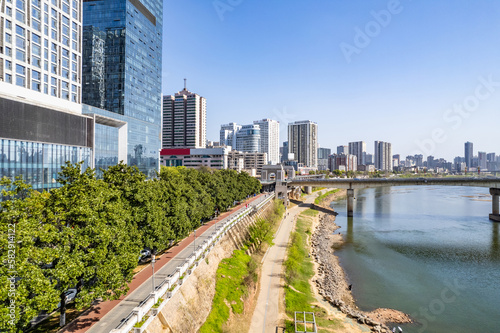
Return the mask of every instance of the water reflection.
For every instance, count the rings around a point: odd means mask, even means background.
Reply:
[[[492,232],[491,253],[491,260],[496,262],[500,262],[500,236],[499,231],[500,227],[498,222],[492,222],[493,227],[492,228]]]

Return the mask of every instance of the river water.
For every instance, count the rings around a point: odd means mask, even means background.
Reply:
[[[405,332],[453,333],[500,332],[500,223],[489,221],[488,216],[491,211],[491,199],[488,188],[451,187],[437,186],[433,187],[392,187],[357,190],[353,218],[347,218],[345,200],[333,202],[332,206],[339,214],[336,220],[344,237],[345,243],[336,253],[353,286],[352,290],[358,306],[363,310],[372,310],[380,307],[398,309],[410,315],[419,323],[401,326]]]

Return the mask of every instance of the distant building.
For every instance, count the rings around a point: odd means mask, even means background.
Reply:
[[[239,172],[244,170],[252,176],[259,176],[261,173],[262,167],[267,164],[267,153],[251,152],[242,152],[233,150],[228,153],[228,168]]]
[[[332,171],[336,170],[351,171],[357,171],[358,169],[357,155],[347,154],[334,154],[329,157],[329,169]]]
[[[473,148],[473,143],[471,142],[466,142],[465,145],[465,161],[467,168],[471,168],[473,165],[473,159],[474,155]]]
[[[280,134],[279,129],[279,122],[275,120],[267,119],[261,119],[263,120],[254,121],[254,125],[259,125],[260,129],[260,148],[259,152],[267,154],[268,161],[266,163],[275,165],[280,162],[279,153],[279,138]]]
[[[197,149],[206,147],[206,99],[195,93],[189,91],[185,88],[174,95],[168,95],[163,97],[163,122],[162,145],[163,149],[189,148],[193,148]]]
[[[233,148],[234,149],[236,149],[236,133],[240,130],[242,126],[235,123],[228,123],[230,124],[221,125],[220,136],[220,144],[224,146],[229,146]]]
[[[358,164],[363,165],[367,164],[366,163],[366,143],[363,141],[360,141],[356,142],[351,142],[348,144],[349,150],[349,154],[357,156]]]
[[[320,171],[324,171],[328,170],[328,158],[331,154],[331,149],[327,148],[318,148],[318,170]]]
[[[478,167],[482,170],[487,170],[487,153],[485,152],[478,152]]]
[[[397,154],[392,156],[393,162],[393,168],[395,167],[399,167],[401,161],[400,156],[401,155]]]
[[[260,152],[261,146],[261,133],[259,125],[244,125],[236,134],[236,147],[233,147],[233,149],[241,152]]]
[[[284,141],[286,142],[283,142],[283,146],[280,148],[281,162],[281,163],[285,163],[283,162],[288,161],[288,156],[289,152],[288,147],[288,141]]]
[[[184,166],[190,168],[198,168],[202,166],[217,169],[227,169],[229,166],[229,161],[228,159],[229,149],[222,147],[220,148],[211,148],[191,149],[187,148],[181,149],[161,149],[160,156],[161,165],[171,167]]]
[[[340,145],[342,146],[337,146],[337,155],[344,154],[349,154],[349,146],[345,145]]]
[[[303,164],[306,167],[310,167],[317,168],[318,129],[318,125],[311,121],[298,121],[293,123],[288,123],[288,133],[289,153],[293,153],[296,161]]]
[[[375,169],[383,171],[393,171],[392,164],[392,147],[391,143],[380,141],[374,141],[375,161]]]
[[[373,158],[373,154],[366,153],[365,158],[366,165],[373,165],[374,163]]]

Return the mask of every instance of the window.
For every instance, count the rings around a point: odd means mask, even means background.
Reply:
[[[7,6],[6,9],[6,15],[8,16],[12,16],[12,12],[11,8]]]
[[[12,83],[12,75],[10,74],[6,74],[5,77],[5,81],[8,83]]]
[[[41,45],[41,37],[38,35],[34,33],[32,33],[32,41],[36,43]]]
[[[24,5],[24,0],[17,0],[16,3],[16,7],[19,9],[24,11],[25,3]]]
[[[16,76],[16,85],[23,87],[25,87],[25,77],[24,77],[17,75]]]
[[[12,43],[12,38],[11,34],[7,33],[5,33],[5,42],[10,43]]]
[[[20,36],[25,37],[25,29],[18,25],[16,25],[16,34]]]
[[[41,56],[41,47],[37,45],[33,44],[32,47],[32,54],[34,55]]]
[[[16,65],[16,73],[21,75],[25,76],[25,67],[21,65]]]
[[[41,59],[37,57],[33,56],[32,58],[32,62],[35,67],[41,68]]]
[[[25,62],[26,60],[25,56],[25,52],[23,50],[17,49],[16,50],[16,58],[17,60]]]
[[[12,70],[12,62],[8,60],[5,60],[5,68],[8,70]]]
[[[35,6],[40,7],[41,3],[41,1],[39,0],[32,0],[32,4]]]
[[[5,25],[6,29],[11,30],[12,28],[12,24],[10,20],[6,20],[5,23],[6,21]]]
[[[41,76],[40,72],[33,70],[32,71],[32,78],[35,80],[39,81],[41,80]]]
[[[10,47],[6,47],[5,50],[5,55],[8,56],[12,56],[12,51]]]
[[[21,22],[25,23],[25,14],[19,10],[16,10],[16,19]]]
[[[40,82],[32,81],[32,90],[34,90],[40,92],[41,90],[41,84]]]

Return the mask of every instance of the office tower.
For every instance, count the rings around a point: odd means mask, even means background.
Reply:
[[[260,129],[260,153],[267,153],[267,163],[275,165],[280,162],[279,155],[279,122],[275,120],[267,119],[261,119],[263,120],[253,121],[254,125],[259,125]]]
[[[348,154],[349,152],[349,147],[346,145],[340,145],[342,146],[337,146],[337,155],[344,154]]]
[[[366,165],[373,165],[374,163],[373,158],[373,154],[366,153],[365,156],[365,161]]]
[[[487,161],[490,162],[496,162],[496,153],[488,153],[487,156]]]
[[[185,148],[206,148],[206,99],[195,93],[189,92],[186,87],[182,90],[174,95],[163,96],[163,121],[162,144],[162,149]]]
[[[225,146],[230,146],[233,148],[231,149],[236,149],[236,133],[240,130],[242,126],[235,123],[228,123],[230,124],[221,125],[220,136],[220,145]]]
[[[261,134],[259,125],[244,125],[236,134],[236,150],[242,152],[259,152],[261,145]]]
[[[432,169],[433,169],[437,166],[436,165],[435,161],[434,156],[431,155],[427,157],[427,168]]]
[[[360,141],[356,142],[351,142],[348,144],[349,150],[349,154],[354,155],[358,156],[357,157],[358,164],[363,165],[367,164],[366,163],[366,143],[363,141]]]
[[[487,168],[487,153],[485,152],[478,152],[478,167],[482,170],[486,170]]]
[[[380,141],[375,141],[374,145],[375,159],[375,168],[382,171],[392,171],[392,150],[391,143]]]
[[[419,167],[423,167],[423,155],[421,154],[416,154],[418,155],[414,155],[415,166]]]
[[[154,177],[159,168],[159,151],[161,147],[161,108],[162,36],[163,2],[159,0],[108,0],[104,1],[83,1],[83,43],[82,74],[82,102],[89,106],[84,106],[84,113],[113,119],[119,122],[128,124],[127,131],[118,141],[125,141],[127,145],[126,163],[136,166],[149,177]],[[103,141],[103,146],[117,143],[116,132],[112,134],[101,128],[96,128],[96,142]],[[106,158],[106,154],[101,158],[96,155],[96,165]],[[110,148],[111,154],[114,149]]]
[[[392,156],[393,162],[393,168],[395,167],[399,167],[399,166],[401,162],[401,156],[398,154]]]
[[[74,163],[84,161],[83,167],[93,166],[94,124],[93,118],[82,115],[81,104],[80,64],[82,59],[81,48],[81,2],[68,0],[56,1],[43,0],[23,1],[0,1],[0,173],[0,177],[14,178],[20,176],[37,190],[46,190],[60,186],[56,180],[63,164],[67,161]]]
[[[474,154],[473,151],[473,143],[471,142],[466,142],[465,145],[465,160],[466,166],[467,168],[471,168],[472,166]]]
[[[289,153],[293,153],[296,161],[307,167],[317,167],[317,158],[318,136],[318,125],[311,121],[299,121],[288,124],[288,133]]]

